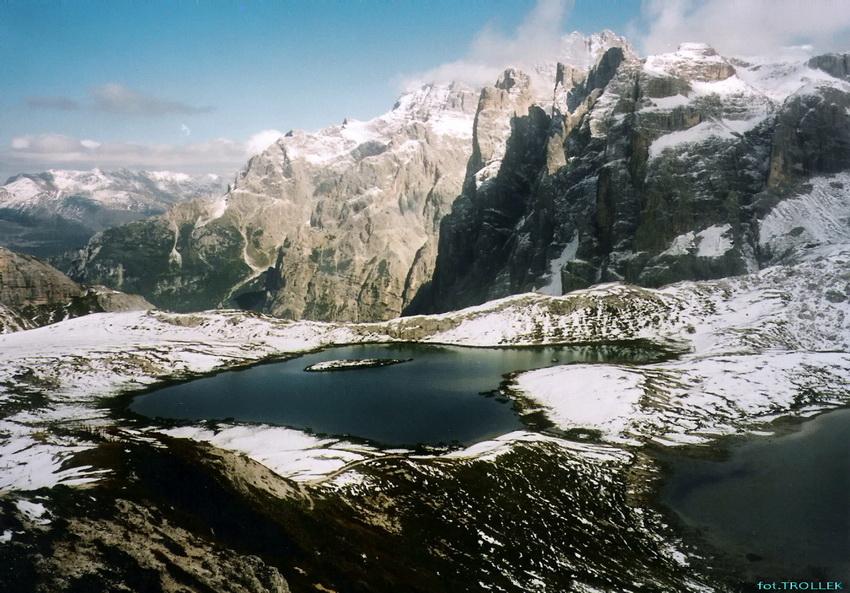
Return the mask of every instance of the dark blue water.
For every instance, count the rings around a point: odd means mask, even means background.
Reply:
[[[470,444],[523,428],[511,403],[504,398],[492,396],[506,373],[572,362],[627,361],[645,361],[659,357],[657,352],[636,347],[463,348],[409,344],[336,347],[283,362],[257,366],[165,387],[135,398],[130,406],[133,411],[149,417],[192,420],[225,420],[282,425],[337,436],[352,436],[391,446],[425,444]],[[305,372],[304,368],[319,361],[367,358],[413,359],[397,365],[332,372]]]
[[[822,415],[804,423],[799,431],[781,436],[755,439],[732,448],[728,459],[717,461],[698,459],[677,459],[672,464],[672,474],[663,493],[665,501],[689,525],[697,529],[707,541],[732,560],[744,566],[743,574],[754,582],[761,579],[789,579],[794,578],[850,580],[850,410],[841,410]]]

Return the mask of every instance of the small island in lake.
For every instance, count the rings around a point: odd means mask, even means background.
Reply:
[[[365,358],[367,359],[340,359],[317,362],[306,367],[304,370],[308,372],[324,372],[350,370],[393,365],[412,361],[412,358],[402,359]]]

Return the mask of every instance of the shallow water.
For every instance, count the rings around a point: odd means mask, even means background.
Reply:
[[[523,426],[511,403],[493,395],[506,373],[572,362],[628,361],[637,362],[658,358],[657,352],[635,346],[559,347],[521,348],[469,348],[412,344],[383,344],[336,347],[278,363],[266,364],[173,385],[139,396],[132,401],[131,410],[144,416],[191,420],[232,420],[281,425],[337,436],[352,436],[391,446],[426,444],[469,444],[510,432]],[[325,360],[368,358],[413,359],[398,365],[330,372],[306,372],[304,367]]]
[[[672,474],[663,490],[663,500],[689,525],[699,530],[704,538],[733,562],[744,565],[743,574],[751,580],[801,578],[850,580],[850,410],[838,410],[805,422],[798,431],[780,436],[765,438],[759,437],[731,448],[728,458],[722,461],[674,458],[670,463]]]

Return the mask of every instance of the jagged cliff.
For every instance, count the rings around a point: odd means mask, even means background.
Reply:
[[[377,320],[397,316],[432,274],[439,223],[461,191],[469,158],[493,169],[503,156],[512,113],[525,111],[530,104],[553,104],[557,60],[534,66],[514,90],[511,78],[504,78],[500,91],[472,89],[461,85],[426,85],[402,96],[390,112],[368,121],[348,121],[315,133],[291,132],[250,160],[223,198],[179,204],[162,217],[108,230],[93,238],[71,270],[73,278],[142,294],[159,306],[183,311],[235,305],[283,317],[331,320]],[[588,38],[574,33],[564,37],[560,59],[571,64],[570,73],[578,80],[608,47],[626,42],[608,31]],[[571,89],[573,78],[564,76],[558,92]]]
[[[773,235],[761,237],[761,223],[782,201],[797,194],[810,176],[850,170],[850,86],[847,82],[847,56],[819,56],[806,62],[780,63],[726,59],[707,45],[688,43],[673,53],[640,59],[627,49],[610,48],[583,80],[566,92],[557,93],[551,111],[535,105],[515,111],[503,158],[493,166],[471,158],[462,193],[441,225],[437,263],[432,281],[420,291],[407,313],[451,310],[514,293],[533,290],[558,295],[599,282],[626,281],[653,287],[683,279],[705,279],[741,274],[784,256],[775,246],[789,243]],[[523,77],[510,71],[515,96],[522,96]],[[483,93],[479,113],[487,113],[486,94],[502,92],[499,86]],[[847,192],[837,181],[831,194]],[[802,229],[785,229],[800,236]]]

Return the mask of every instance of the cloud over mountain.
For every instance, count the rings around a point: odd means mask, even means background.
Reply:
[[[506,66],[525,66],[550,59],[557,54],[563,34],[563,24],[573,4],[573,0],[540,0],[511,35],[488,26],[476,34],[467,53],[464,57],[406,77],[402,81],[402,87],[409,88],[430,82],[444,83],[458,81],[477,86],[492,83]]]
[[[632,35],[641,41],[640,45],[647,54],[660,53],[673,50],[683,41],[699,41],[708,43],[727,55],[752,55],[777,51],[790,46],[812,45],[817,52],[847,50],[850,36],[850,11],[845,0],[748,0],[744,2],[737,0],[649,0],[644,3],[642,20],[633,24]]]

